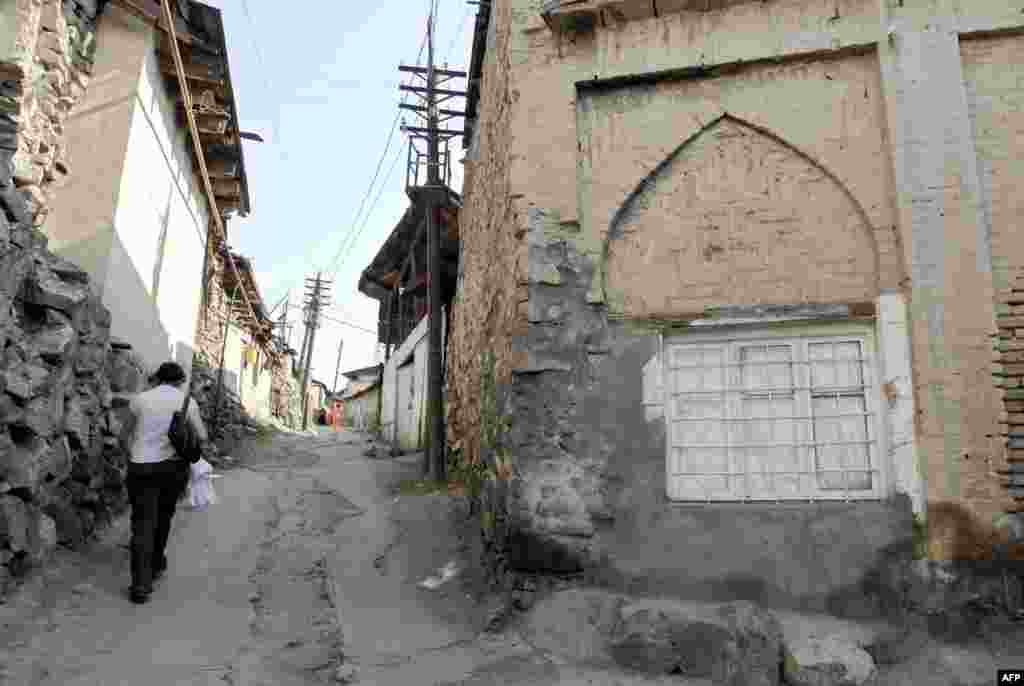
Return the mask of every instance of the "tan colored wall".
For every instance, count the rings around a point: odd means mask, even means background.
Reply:
[[[553,32],[541,18],[539,1],[509,0],[494,5],[498,36],[509,26],[508,52],[492,45],[489,60],[509,58],[508,84],[489,70],[483,82],[485,99],[508,90],[508,112],[482,109],[482,125],[509,123],[502,137],[483,138],[487,172],[468,176],[462,280],[455,316],[450,426],[457,441],[475,442],[479,416],[468,396],[480,377],[474,358],[491,347],[489,305],[506,313],[509,300],[518,301],[519,320],[503,319],[516,353],[514,370],[526,372],[571,371],[564,383],[577,383],[584,336],[555,334],[568,322],[562,250],[581,274],[594,267],[586,304],[614,316],[686,320],[708,307],[765,303],[853,303],[900,291],[908,298],[913,366],[912,390],[917,408],[915,442],[925,472],[928,503],[936,513],[954,512],[971,527],[935,525],[931,553],[936,558],[979,555],[957,543],[983,529],[995,535],[998,517],[1010,504],[995,472],[1006,465],[1005,422],[1000,427],[1001,393],[993,381],[997,289],[1004,289],[1019,268],[1013,183],[1019,94],[1016,73],[1024,23],[1018,7],[1001,0],[972,3],[905,1],[902,7],[865,0],[829,4],[800,0],[739,3],[710,13],[689,11],[623,20],[601,13],[592,32]],[[509,265],[500,248],[517,247],[516,272],[521,291],[489,275]],[[539,349],[558,339],[560,362],[540,359]],[[533,240],[516,242],[528,228]]]
[[[509,278],[494,278],[495,274],[512,275],[517,273],[517,248],[522,242],[514,227],[525,222],[523,211],[514,208],[509,182],[513,141],[507,137],[514,96],[510,82],[509,44],[512,26],[512,8],[508,2],[497,2],[492,8],[492,30],[484,69],[476,159],[467,163],[464,204],[461,216],[467,217],[461,226],[461,255],[459,289],[453,308],[451,340],[449,351],[446,414],[451,447],[473,461],[478,458],[480,411],[480,356],[483,351],[495,351],[499,377],[509,380],[512,364],[512,346],[521,295],[516,280]]]

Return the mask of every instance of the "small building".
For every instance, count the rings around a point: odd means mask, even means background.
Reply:
[[[377,380],[370,383],[354,385],[351,390],[347,391],[343,401],[345,425],[355,431],[373,432],[379,429],[379,424],[381,400],[380,393],[381,385]]]
[[[427,422],[426,409],[429,342],[428,335],[428,288],[426,230],[426,204],[423,192],[417,188],[409,187],[410,206],[372,262],[362,273],[359,283],[360,292],[379,301],[378,341],[385,345],[385,362],[383,368],[380,421],[383,437],[401,450],[414,451],[425,448]],[[444,312],[442,319],[442,347],[458,276],[460,195],[448,189],[440,209],[442,268],[441,287]]]
[[[1024,244],[1017,174],[1024,148],[1020,82],[1024,77],[1024,16],[1003,2],[950,6],[853,0],[834,12],[814,0],[590,1],[503,0],[480,5],[469,75],[466,129],[472,132],[465,182],[459,292],[452,318],[446,406],[451,446],[514,479],[487,501],[513,567],[598,573],[661,591],[838,609],[884,606],[899,594],[890,572],[907,562],[919,523],[925,523],[931,560],[987,560],[1020,537],[1024,491],[1006,476],[1024,460],[1023,324]],[[498,419],[507,427],[497,447],[483,428]]]
[[[173,59],[170,36],[161,18],[161,5],[155,0],[140,0],[132,4],[103,3],[95,38],[96,50],[90,84],[64,123],[64,141],[72,172],[54,185],[55,198],[45,227],[53,251],[87,271],[112,317],[112,336],[129,343],[150,370],[171,357],[190,370],[195,346],[196,324],[203,300],[197,279],[217,248],[208,237],[212,212],[193,153]],[[234,92],[229,69],[223,22],[220,10],[191,0],[176,0],[176,28],[217,206],[225,219],[233,214],[248,215],[250,203]]]

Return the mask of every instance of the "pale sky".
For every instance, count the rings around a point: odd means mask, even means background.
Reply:
[[[203,0],[222,10],[241,128],[262,135],[265,143],[243,142],[253,212],[247,219],[233,218],[228,227],[232,249],[252,259],[264,300],[271,309],[291,290],[291,305],[301,304],[305,278],[320,269],[335,273],[332,303],[326,315],[375,331],[377,303],[356,291],[360,272],[369,264],[409,204],[404,187],[407,138],[398,130],[358,222],[355,217],[373,178],[401,100],[399,64],[414,64],[425,35],[429,3],[425,0],[393,0],[383,3],[337,2],[333,0],[304,0],[302,13],[290,3],[266,3],[255,0]],[[342,339],[341,371],[375,364],[376,335],[326,320],[316,334],[312,376],[331,387]],[[462,0],[439,0],[435,39],[436,61],[466,72],[477,6]],[[461,140],[453,141],[453,188],[461,188]],[[302,344],[301,312],[294,308],[289,317],[296,323],[291,344],[298,350]],[[345,240],[362,225],[362,231],[334,267],[334,259]],[[411,111],[403,113],[408,125],[422,125]],[[464,101],[452,100],[443,106],[460,110]],[[458,79],[448,87],[464,91],[466,82]]]

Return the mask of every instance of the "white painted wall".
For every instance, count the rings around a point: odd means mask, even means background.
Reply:
[[[105,305],[112,311],[112,336],[130,343],[150,369],[171,358],[190,370],[199,303],[202,265],[208,214],[198,178],[193,172],[185,130],[176,123],[176,105],[166,91],[155,51],[156,30],[113,6],[101,18],[97,40],[98,50],[94,76],[88,92],[69,119],[66,134],[71,166],[69,179],[58,192],[47,228],[54,251],[76,262],[90,273]]]
[[[403,450],[419,450],[424,448],[423,441],[426,433],[420,428],[425,426],[429,344],[428,334],[428,320],[425,316],[391,357],[385,365],[382,393],[381,426],[384,438],[399,445]],[[400,390],[398,369],[411,361],[412,369],[402,373],[412,373],[412,403]],[[442,347],[445,337],[445,331],[442,323]]]
[[[271,403],[271,371],[264,368],[266,361],[266,355],[260,351],[256,366],[257,370],[255,374],[253,365],[242,365],[239,375],[240,396],[243,406],[249,415],[261,419],[269,419]],[[243,355],[239,355],[239,359],[243,359]]]

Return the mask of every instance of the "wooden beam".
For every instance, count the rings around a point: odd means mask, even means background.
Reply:
[[[227,129],[229,117],[225,116],[221,117],[203,114],[197,114],[196,119],[198,128],[201,135],[213,135],[220,136],[224,135]]]
[[[226,232],[206,165],[204,153],[193,110],[193,102],[179,48],[173,15],[168,0],[161,0],[163,15],[171,33],[175,72],[180,90],[185,99],[185,111],[190,130],[193,150],[200,167],[201,176],[208,201],[211,217],[216,229],[217,238],[222,242],[226,241]],[[242,296],[250,312],[255,318],[255,310],[246,293],[242,288]],[[231,271],[238,277],[238,269],[229,252],[227,262]]]
[[[208,170],[212,178],[218,179],[233,178],[237,178],[239,171],[239,162],[236,160],[230,160],[222,158],[215,158],[208,161]]]
[[[110,0],[113,4],[143,20],[151,24],[165,33],[170,34],[166,21],[159,16],[151,14],[142,7],[137,0]],[[194,42],[192,36],[186,33],[177,35],[177,40],[186,45],[192,45]]]
[[[191,64],[191,68],[185,68],[185,77],[191,82],[208,89],[212,87],[218,90],[222,90],[225,84],[223,79],[209,73],[209,70],[203,67]],[[168,76],[177,76],[177,70],[175,65],[160,59],[160,72]]]
[[[219,197],[241,197],[241,182],[238,180],[224,179],[214,179],[212,183],[215,194]]]

